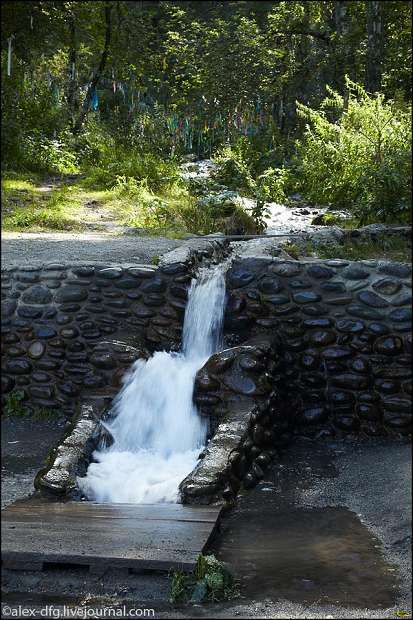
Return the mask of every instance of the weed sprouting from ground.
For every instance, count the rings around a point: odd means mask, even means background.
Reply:
[[[237,597],[239,594],[238,588],[233,577],[225,565],[212,555],[205,555],[199,554],[193,574],[187,574],[180,570],[176,570],[171,574],[170,603],[181,603],[188,602],[197,603],[201,602],[226,600]]]

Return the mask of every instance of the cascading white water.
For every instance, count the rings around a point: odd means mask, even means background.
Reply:
[[[94,451],[95,462],[90,463],[86,476],[78,479],[79,486],[88,498],[100,502],[141,503],[174,502],[178,500],[178,485],[194,467],[206,438],[206,427],[197,412],[192,400],[193,389],[196,373],[213,353],[220,347],[225,295],[225,281],[221,267],[201,271],[197,281],[192,281],[184,320],[182,352],[178,353],[157,352],[147,361],[137,360],[114,404],[114,419],[105,425],[114,439],[110,447]]]

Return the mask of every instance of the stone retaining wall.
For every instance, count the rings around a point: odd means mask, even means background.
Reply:
[[[290,261],[275,259],[252,258],[235,261],[227,274],[228,299],[225,324],[227,342],[240,344],[255,335],[264,336],[269,342],[274,334],[279,335],[283,343],[285,367],[284,378],[292,397],[299,397],[300,416],[297,422],[297,431],[310,437],[321,434],[340,435],[348,433],[364,433],[368,435],[405,435],[411,433],[411,267],[404,264],[370,261],[350,262],[341,260],[313,261]]]
[[[172,252],[170,258],[167,254],[159,266],[143,265],[116,266],[97,264],[68,265],[50,264],[39,267],[9,268],[2,271],[2,394],[5,398],[13,391],[23,392],[26,409],[45,408],[62,410],[70,417],[73,413],[76,400],[91,392],[117,392],[124,374],[134,360],[149,351],[179,348],[188,290],[196,268],[201,260],[217,260],[225,254],[224,242],[203,242],[199,249],[184,248],[180,253]]]

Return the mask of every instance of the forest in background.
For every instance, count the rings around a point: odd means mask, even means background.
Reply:
[[[351,210],[360,223],[376,221],[405,222],[411,219],[411,1],[312,1],[303,2],[135,1],[6,1],[2,3],[1,99],[2,103],[2,191],[6,200],[14,181],[29,189],[35,175],[80,174],[84,188],[111,193],[112,207],[121,209],[127,204],[128,221],[165,232],[177,227],[192,232],[210,232],[214,226],[200,213],[195,190],[182,184],[177,167],[186,158],[212,158],[219,164],[216,181],[257,200],[256,222],[260,222],[260,210],[267,201],[286,202],[297,191],[313,203]],[[35,221],[49,228],[70,228],[70,219],[61,216],[70,194],[65,187],[59,203],[47,211],[34,204],[22,210],[11,208],[2,223],[8,228],[28,229]]]

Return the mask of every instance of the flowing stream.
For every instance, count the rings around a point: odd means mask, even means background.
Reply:
[[[184,319],[182,348],[180,353],[157,352],[147,361],[140,360],[136,361],[114,403],[112,420],[105,425],[115,441],[109,446],[93,452],[94,461],[90,464],[85,477],[78,479],[79,487],[89,499],[100,502],[141,503],[174,502],[179,500],[178,485],[193,469],[206,439],[206,428],[192,401],[194,383],[196,374],[210,356],[220,348],[225,300],[225,282],[222,266],[201,271],[197,280],[192,282]]]

